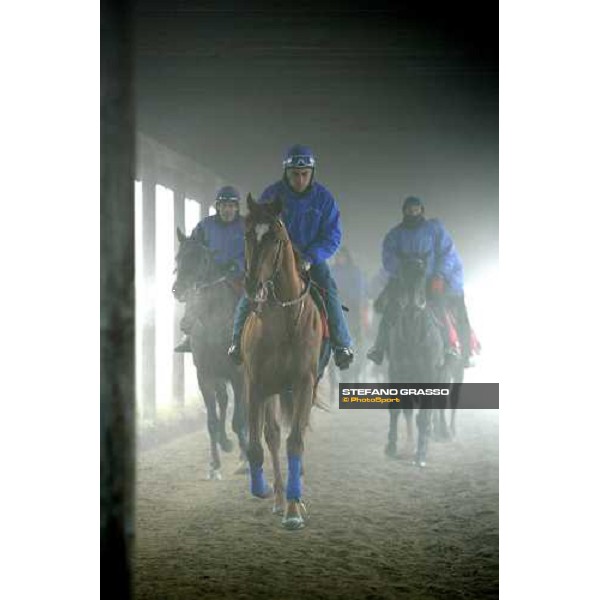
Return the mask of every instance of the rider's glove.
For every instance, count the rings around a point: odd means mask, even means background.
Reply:
[[[309,271],[311,267],[312,266],[310,261],[306,259],[302,259],[300,265],[301,270],[304,272]]]
[[[433,277],[430,283],[430,289],[432,294],[440,295],[444,293],[444,288],[445,286],[443,277],[435,276],[437,277]]]

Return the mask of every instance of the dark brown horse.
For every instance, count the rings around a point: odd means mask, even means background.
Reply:
[[[178,228],[177,232],[180,245],[176,260],[177,266],[176,271],[177,277],[173,287],[173,293],[178,300],[187,302],[185,318],[188,322],[191,347],[199,385],[207,411],[207,424],[210,440],[210,462],[207,479],[221,479],[221,463],[219,447],[226,452],[233,451],[233,444],[227,435],[225,426],[228,400],[226,382],[231,383],[234,395],[234,408],[232,420],[232,429],[238,438],[242,460],[245,460],[246,442],[246,430],[243,394],[243,376],[240,369],[232,364],[227,355],[227,351],[235,308],[240,294],[234,283],[228,278],[226,270],[215,262],[209,249],[199,241],[186,237]],[[238,471],[245,470],[245,466],[241,466]]]
[[[249,194],[247,200],[249,212],[246,218],[245,246],[246,266],[245,286],[248,297],[254,304],[254,310],[247,319],[242,336],[241,347],[244,364],[249,433],[248,456],[250,467],[252,495],[269,498],[274,492],[274,513],[284,513],[282,524],[286,529],[300,529],[304,524],[302,513],[302,460],[304,449],[304,437],[312,407],[316,400],[316,388],[318,381],[318,365],[323,335],[323,326],[319,311],[310,293],[310,282],[302,277],[300,270],[300,259],[293,247],[285,227],[279,216],[282,209],[281,198],[267,204],[257,204]],[[288,476],[285,503],[279,456],[281,434],[275,397],[278,393],[280,397],[281,414],[291,430],[287,439]],[[262,467],[264,458],[262,443],[263,430],[273,463],[274,479],[273,491],[267,485]]]

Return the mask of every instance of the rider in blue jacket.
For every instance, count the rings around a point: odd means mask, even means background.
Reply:
[[[282,218],[292,242],[302,257],[302,269],[310,272],[311,279],[320,287],[325,290],[325,302],[328,315],[335,362],[340,369],[348,368],[353,359],[352,340],[342,310],[335,281],[331,275],[327,261],[339,248],[342,236],[339,209],[331,193],[322,185],[314,180],[315,158],[310,148],[300,145],[295,145],[288,150],[283,163],[284,172],[282,179],[267,187],[260,197],[259,202],[269,202],[279,195],[283,200],[284,205]],[[243,295],[236,311],[232,343],[229,354],[236,363],[241,363],[240,339],[244,324],[251,307],[249,299]]]
[[[240,214],[240,194],[233,186],[224,186],[217,193],[215,201],[216,214],[206,217],[199,222],[191,233],[190,238],[201,242],[211,250],[215,262],[222,267],[229,277],[233,278],[242,276],[244,271],[244,222]],[[190,352],[189,338],[188,334],[175,349],[176,352]],[[183,317],[181,325],[182,330],[187,334],[187,319]]]
[[[469,362],[471,330],[464,300],[463,277],[463,266],[452,239],[438,219],[426,219],[424,215],[424,206],[421,200],[410,195],[403,203],[403,221],[389,231],[383,241],[382,258],[384,269],[393,281],[397,277],[402,255],[420,254],[428,256],[426,272],[430,297],[440,300],[455,316],[458,335],[466,367]],[[388,340],[387,335],[390,328],[389,312],[384,310],[377,337],[374,347],[369,350],[367,357],[377,364],[382,364]],[[382,292],[385,296],[388,288]]]

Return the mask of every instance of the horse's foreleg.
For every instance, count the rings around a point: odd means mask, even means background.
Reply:
[[[434,408],[432,409],[433,431],[434,438],[439,441],[445,441],[450,438],[446,419],[447,397],[445,396],[441,396],[434,400]]]
[[[404,416],[406,428],[406,439],[404,444],[404,448],[403,452],[405,452],[410,456],[413,454],[415,445],[414,436],[414,407],[413,409],[411,401],[407,401],[411,406],[411,408],[406,408],[402,410]]]
[[[204,378],[202,382],[199,375],[198,378],[199,386],[203,397],[207,412],[207,427],[209,435],[210,447],[210,455],[211,459],[207,479],[221,479],[220,467],[221,469],[220,455],[218,447],[219,435],[219,423],[217,413],[217,409],[214,386]]]
[[[287,450],[288,466],[286,495],[287,503],[285,515],[282,521],[283,526],[288,529],[301,529],[304,525],[304,520],[301,513],[302,501],[302,463],[304,448],[304,435],[309,422],[310,412],[312,407],[315,390],[315,380],[312,374],[300,380],[294,385],[293,396],[293,408],[291,430],[287,440]]]
[[[283,480],[281,470],[280,456],[281,436],[281,429],[277,419],[276,410],[276,405],[273,399],[267,402],[265,417],[265,439],[270,452],[273,467],[274,481],[274,500],[273,513],[283,515],[285,504],[283,494]]]
[[[464,370],[461,366],[458,374],[455,381],[452,386],[450,396],[451,421],[450,422],[450,434],[453,440],[456,436],[456,411],[460,398],[460,393],[464,376]]]
[[[250,485],[251,493],[256,496],[262,498],[270,497],[272,492],[269,487],[266,481],[263,469],[264,455],[262,444],[262,436],[264,427],[265,411],[265,405],[263,399],[252,389],[248,390],[249,398],[248,405],[249,431],[248,457],[250,469]]]

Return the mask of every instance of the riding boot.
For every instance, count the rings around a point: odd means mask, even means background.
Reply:
[[[388,344],[388,338],[389,326],[384,316],[379,323],[378,331],[374,346],[367,353],[367,358],[376,364],[380,366],[383,362]]]
[[[325,304],[328,316],[328,321],[331,337],[332,344],[335,348],[334,353],[334,361],[337,367],[341,370],[348,369],[354,358],[354,353],[352,349],[352,341],[346,320],[344,316],[340,299],[335,281],[331,275],[329,267],[325,261],[311,265],[310,275],[313,281],[325,291]]]
[[[190,343],[190,338],[187,334],[184,337],[174,349],[174,352],[179,353],[192,352],[192,349]]]
[[[185,335],[174,349],[174,352],[178,353],[193,352],[190,343],[190,335],[193,327],[195,316],[191,314],[188,303],[185,304],[185,313],[180,322],[180,329]]]
[[[228,355],[233,362],[237,365],[242,365],[243,359],[241,352],[241,335],[248,315],[251,309],[251,304],[245,293],[240,299],[237,305],[234,316],[234,320],[232,340],[231,344],[228,350]]]
[[[237,365],[241,365],[243,361],[241,350],[241,344],[239,339],[234,338],[228,350],[228,355],[231,360]]]

